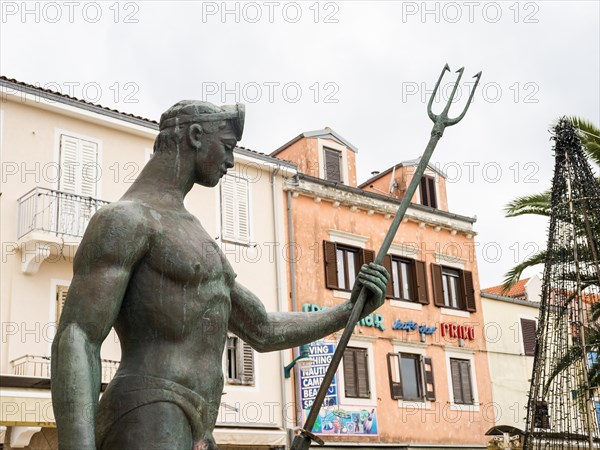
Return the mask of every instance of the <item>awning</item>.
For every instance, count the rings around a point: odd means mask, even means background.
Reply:
[[[218,445],[235,445],[258,446],[285,446],[286,442],[286,434],[284,430],[269,430],[250,428],[240,428],[216,427],[213,434]]]

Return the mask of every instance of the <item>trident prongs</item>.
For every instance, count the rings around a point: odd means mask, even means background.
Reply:
[[[441,114],[437,115],[432,112],[432,106],[434,98],[441,83],[441,81],[446,71],[451,71],[447,63],[443,69],[433,91],[428,104],[428,114],[431,120],[435,123],[434,128],[434,132],[442,134],[445,127],[454,125],[460,121],[465,115],[470,105],[482,73],[481,71],[474,76],[476,80],[465,107],[461,114],[455,118],[449,118],[448,115],[449,110],[454,98],[464,71],[464,67],[456,71],[459,74],[449,99]]]

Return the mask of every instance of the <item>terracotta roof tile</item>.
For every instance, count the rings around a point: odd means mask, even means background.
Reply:
[[[484,292],[496,295],[501,295],[506,297],[519,298],[526,296],[525,286],[530,279],[531,278],[527,278],[518,281],[512,288],[505,292],[502,285],[493,286],[491,287],[482,289]]]

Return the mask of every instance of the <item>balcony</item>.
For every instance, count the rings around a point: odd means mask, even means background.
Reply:
[[[13,375],[43,378],[50,378],[50,373],[51,365],[49,356],[31,355],[24,355],[10,362],[12,369]],[[118,368],[120,361],[101,359],[102,383],[109,383],[114,376]]]
[[[73,256],[78,247],[82,237],[91,217],[96,211],[110,202],[40,187],[36,187],[18,199],[18,218],[17,233],[18,245],[23,254],[22,261],[22,271],[26,273],[36,273],[43,261],[52,256]]]

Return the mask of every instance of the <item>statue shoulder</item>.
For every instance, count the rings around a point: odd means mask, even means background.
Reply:
[[[119,200],[100,208],[92,218],[86,232],[90,231],[95,234],[102,233],[107,233],[111,236],[129,237],[131,238],[138,237],[142,234],[145,235],[152,234],[156,227],[155,212],[152,208],[141,202],[129,200]]]

